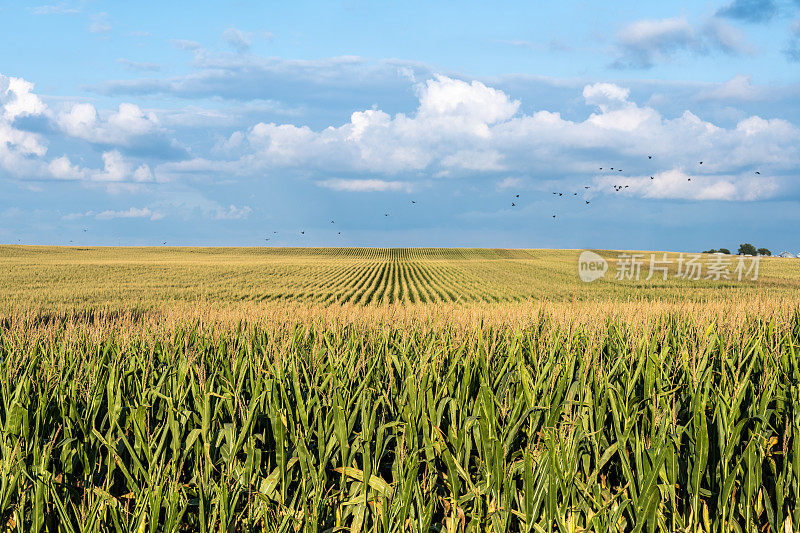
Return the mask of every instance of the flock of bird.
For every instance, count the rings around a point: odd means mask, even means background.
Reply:
[[[615,193],[630,188],[630,184],[616,184],[611,186]],[[520,195],[518,192],[511,201],[511,208],[519,207]],[[624,170],[620,168],[608,167],[608,172],[617,172],[622,173]],[[569,197],[569,193],[554,191],[552,194],[557,197],[564,197],[565,193]],[[277,238],[278,231],[273,231],[271,237],[265,237],[265,241],[268,242],[273,238]],[[410,200],[412,207],[417,204],[416,200]],[[306,234],[306,230],[300,230],[299,233],[302,236]],[[588,200],[584,200],[586,207],[592,203]],[[591,186],[586,185],[583,189],[587,190],[591,189]],[[606,167],[599,167],[599,171],[605,171]],[[572,196],[578,196],[579,192],[572,192]],[[652,160],[654,155],[648,155],[648,160]],[[551,218],[556,219],[558,214],[554,213]],[[697,165],[703,165],[705,161],[699,161]],[[386,212],[383,217],[389,217],[390,213]],[[760,171],[755,171],[755,175],[761,175]],[[655,176],[649,176],[650,180],[655,180]],[[692,177],[688,177],[686,181],[692,181]],[[330,220],[330,224],[335,224],[335,220]],[[342,235],[342,231],[338,231],[338,236]],[[166,240],[161,245],[167,245]],[[89,231],[84,227],[83,232]],[[73,240],[69,240],[71,245]]]
[[[619,192],[630,187],[628,184],[616,185],[617,184],[611,186],[614,192]],[[624,172],[621,168],[608,167],[609,171]],[[565,193],[556,191],[552,193],[558,197],[563,197]],[[511,208],[518,207],[516,201],[511,201]],[[585,205],[590,205],[591,201],[585,199]],[[654,155],[648,155],[648,160],[652,160]],[[557,218],[557,214],[553,214],[551,218],[555,219]],[[703,165],[704,161],[699,161],[697,165]],[[605,167],[599,167],[599,171],[604,171]],[[519,199],[520,195],[516,194],[514,199]],[[755,171],[755,175],[760,175],[760,171]],[[655,176],[650,176],[650,180],[655,180]],[[687,181],[692,181],[692,177],[688,177]],[[590,189],[590,186],[584,186],[584,189]],[[572,196],[577,196],[578,192],[574,192]]]

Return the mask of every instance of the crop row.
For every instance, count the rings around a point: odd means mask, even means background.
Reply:
[[[581,283],[577,271],[578,253],[574,251],[441,249],[190,249],[83,249],[0,247],[0,309],[9,309],[19,302],[35,302],[48,309],[99,306],[158,308],[176,301],[188,302],[209,301],[222,303],[261,302],[347,303],[364,304],[471,302],[475,304],[537,300],[566,301],[609,299],[690,299],[696,301],[755,298],[796,297],[800,289],[800,266],[792,261],[764,260],[758,281],[660,279],[616,280],[612,263],[605,278],[591,283]]]

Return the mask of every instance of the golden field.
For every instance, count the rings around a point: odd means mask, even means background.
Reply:
[[[331,304],[459,303],[470,304],[521,302],[621,302],[635,300],[666,302],[729,302],[794,300],[800,292],[800,261],[766,257],[760,263],[758,281],[676,279],[674,263],[667,282],[657,275],[647,281],[644,269],[641,280],[614,280],[616,260],[620,252],[600,251],[610,264],[606,278],[592,283],[581,283],[577,270],[579,251],[565,250],[279,248],[88,248],[4,246],[0,248],[0,309],[10,309],[22,303],[49,309],[93,308],[162,309],[176,303],[209,302],[216,305],[276,303]],[[676,260],[679,254],[669,254],[669,259]]]

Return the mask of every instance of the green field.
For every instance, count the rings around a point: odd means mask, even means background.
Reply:
[[[0,469],[0,528],[11,531],[89,531],[474,532],[627,531],[782,532],[800,529],[800,261],[764,259],[758,281],[613,280],[615,252],[601,252],[613,262],[606,280],[583,284],[577,276],[577,251],[413,249],[319,249],[69,248],[0,246]]]

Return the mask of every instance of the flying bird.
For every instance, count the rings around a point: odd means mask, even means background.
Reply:
[[[516,194],[515,197],[518,198],[519,198],[519,194]]]
[[[590,204],[590,201],[585,201],[585,202],[587,205]]]
[[[556,218],[556,217],[555,213],[553,216],[552,214],[552,218]]]
[[[384,216],[387,217],[390,215],[387,213],[385,213]]]
[[[300,235],[304,235],[305,232],[303,231],[299,232],[302,234]]]
[[[413,200],[410,202],[413,204],[417,203]]]
[[[329,222],[332,224],[336,223],[332,220]]]
[[[652,176],[650,176],[650,179],[652,180],[655,178]]]
[[[703,163],[703,161],[700,161],[699,164],[702,165]]]
[[[648,159],[652,159],[652,155],[648,155]]]
[[[513,201],[511,205],[513,207],[515,207],[516,205]]]
[[[585,189],[589,189],[591,187],[589,186],[584,186]]]
[[[760,175],[760,172],[758,171],[755,172],[756,175]]]

